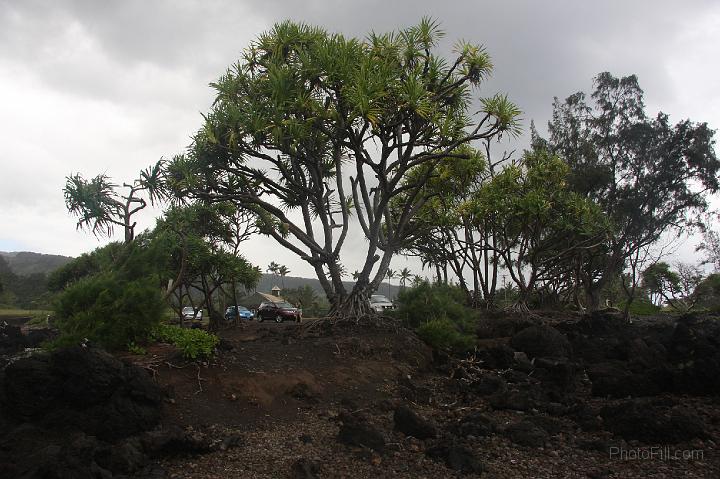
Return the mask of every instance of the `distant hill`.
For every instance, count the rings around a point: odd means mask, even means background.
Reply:
[[[65,256],[27,252],[0,252],[0,256],[4,257],[12,272],[17,275],[24,276],[36,273],[46,274],[70,262],[74,258]],[[316,278],[308,278],[289,276],[282,278],[276,275],[264,274],[257,287],[257,291],[269,293],[275,284],[284,289],[296,288],[307,285],[311,286],[320,296],[324,296],[324,291]],[[395,278],[390,289],[390,298],[395,298],[400,289],[399,280]],[[387,280],[379,287],[379,293],[388,296]],[[345,285],[348,290],[352,289],[354,282],[346,280]]]
[[[307,278],[288,276],[282,277],[270,274],[264,274],[257,287],[257,291],[269,293],[274,285],[284,289],[290,289],[308,285],[312,287],[320,296],[324,296],[325,293],[319,281],[315,278]],[[396,297],[400,289],[399,284],[399,279],[393,279],[389,297],[392,299]],[[388,289],[387,280],[385,280],[379,289],[378,293],[388,296]],[[348,291],[352,289],[354,282],[345,280],[344,284]]]
[[[37,273],[46,274],[70,262],[74,258],[65,256],[30,252],[4,252],[0,251],[0,256],[4,257],[13,273],[19,276],[26,276]]]

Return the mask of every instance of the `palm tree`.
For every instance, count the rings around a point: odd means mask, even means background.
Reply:
[[[277,269],[277,273],[280,275],[282,283],[282,287],[284,290],[284,277],[291,271],[284,265],[280,265]]]
[[[357,281],[360,275],[360,271],[359,273],[356,269],[351,275],[354,281]]]
[[[274,276],[273,277],[273,282],[276,282],[278,272],[280,265],[277,263],[273,261],[268,266],[266,271]],[[273,286],[272,284],[271,287]]]
[[[410,270],[406,267],[399,272],[399,275],[400,283],[403,289],[406,287],[406,284],[408,280],[412,277],[412,274]]]
[[[386,275],[388,279],[388,296],[389,298],[391,294],[390,291],[391,283],[391,279],[395,277],[396,273],[394,270],[390,269],[388,269]]]

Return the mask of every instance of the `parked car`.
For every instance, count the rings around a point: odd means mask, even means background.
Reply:
[[[370,307],[376,312],[381,313],[393,310],[397,308],[386,296],[378,294],[373,294],[370,298]]]
[[[244,320],[251,320],[254,318],[254,314],[249,310],[246,307],[238,305],[237,307],[237,311],[239,314],[239,319]],[[236,319],[236,306],[227,306],[225,313],[225,320],[231,321]]]
[[[203,309],[195,309],[191,306],[187,306],[182,309],[182,320],[193,320],[202,321],[203,317]]]
[[[274,320],[279,323],[280,323],[286,320],[293,320],[297,322],[301,322],[302,311],[291,304],[287,302],[274,302],[266,301],[261,304],[258,309],[256,315],[259,322],[266,320]]]

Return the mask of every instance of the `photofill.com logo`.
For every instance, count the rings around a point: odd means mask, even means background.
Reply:
[[[628,460],[658,460],[662,461],[681,460],[704,460],[704,450],[691,450],[673,449],[668,446],[656,446],[647,448],[634,448],[628,449],[620,447],[609,447],[609,455],[611,459]]]

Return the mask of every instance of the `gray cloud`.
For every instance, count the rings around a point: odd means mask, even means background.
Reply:
[[[371,30],[386,31],[414,24],[425,14],[437,19],[448,34],[441,48],[449,54],[455,41],[462,39],[484,44],[494,59],[494,74],[479,92],[482,96],[504,91],[520,106],[528,123],[533,118],[541,129],[550,116],[553,96],[564,97],[579,89],[590,90],[592,76],[605,69],[619,75],[638,73],[650,112],[661,108],[675,116],[707,121],[716,128],[720,125],[720,97],[713,83],[719,69],[713,62],[720,39],[720,8],[715,1],[636,1],[580,2],[569,0],[548,2],[432,1],[235,1],[167,0],[150,2],[139,0],[100,2],[91,0],[27,1],[0,0],[0,125],[4,147],[0,155],[0,217],[4,219],[0,248],[23,248],[76,255],[99,244],[75,229],[65,212],[61,192],[64,175],[80,171],[88,177],[103,172],[124,180],[159,158],[182,151],[213,98],[207,83],[218,77],[238,56],[253,38],[279,20],[290,19],[321,25],[329,30],[362,37]],[[310,273],[306,266],[278,248],[276,259],[289,265],[294,272]],[[248,245],[248,257],[260,264],[268,263],[261,240]],[[142,222],[151,227],[152,214]],[[514,146],[524,147],[524,138]],[[355,269],[349,256],[349,270]]]

